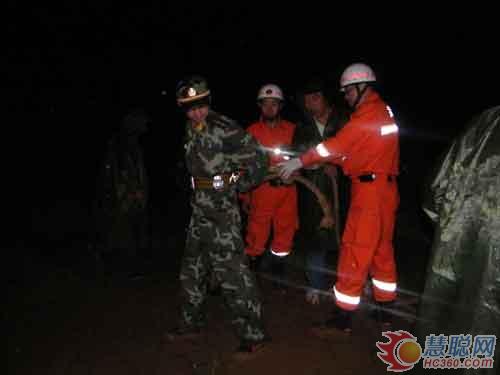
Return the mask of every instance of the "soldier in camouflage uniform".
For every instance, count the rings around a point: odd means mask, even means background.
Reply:
[[[95,228],[94,241],[93,245],[99,258],[108,256],[116,250],[122,257],[126,256],[135,263],[138,255],[144,256],[150,249],[148,198],[149,188],[148,180],[140,137],[147,132],[150,119],[142,109],[135,109],[124,115],[120,129],[112,137],[109,142],[106,154],[100,167],[96,197],[93,209]]]
[[[186,113],[187,119],[186,162],[188,171],[192,176],[193,193],[191,198],[192,214],[188,230],[186,245],[180,276],[184,300],[180,325],[167,335],[170,340],[196,337],[204,325],[203,306],[207,291],[208,272],[213,272],[221,285],[223,295],[232,314],[232,322],[241,341],[238,353],[247,355],[261,348],[267,339],[262,322],[262,308],[254,275],[249,270],[244,253],[244,244],[241,232],[241,221],[237,195],[238,191],[246,191],[262,181],[267,171],[268,160],[265,154],[259,150],[257,142],[236,123],[210,109],[210,92],[204,79],[195,76],[182,81],[177,87],[177,102]]]

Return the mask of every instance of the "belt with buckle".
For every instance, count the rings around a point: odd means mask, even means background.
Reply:
[[[374,173],[367,173],[369,174],[358,175],[356,178],[361,182],[372,182],[381,177],[386,176],[386,178],[388,182],[392,182],[396,181],[396,176],[394,175],[387,175],[381,174],[383,175],[378,175]]]
[[[285,184],[281,178],[277,177],[278,178],[274,178],[270,180],[269,181],[269,185],[273,187],[277,187],[288,186],[290,185]]]
[[[239,178],[239,173],[235,172],[230,174],[221,174],[215,175],[211,178],[203,177],[196,177],[192,176],[191,179],[192,188],[196,190],[215,190],[217,191],[226,189],[229,186],[236,183]]]

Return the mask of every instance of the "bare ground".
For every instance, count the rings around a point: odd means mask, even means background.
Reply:
[[[199,341],[173,344],[164,339],[165,331],[175,325],[179,305],[177,276],[180,253],[172,251],[171,256],[160,256],[145,268],[146,272],[136,275],[114,268],[112,272],[88,273],[85,262],[81,261],[77,268],[43,263],[43,258],[24,259],[24,278],[22,282],[11,277],[4,316],[7,325],[8,363],[9,374],[265,374],[368,374],[386,373],[386,367],[376,356],[376,340],[382,340],[380,327],[368,316],[369,297],[365,298],[366,303],[356,317],[354,331],[351,336],[340,333],[326,339],[313,336],[309,330],[313,324],[325,320],[333,304],[326,299],[320,306],[307,305],[304,298],[304,282],[300,253],[291,258],[288,289],[285,294],[275,289],[265,275],[259,277],[264,303],[265,321],[272,339],[266,350],[252,360],[241,363],[233,361],[231,356],[238,343],[233,331],[221,296],[210,296],[208,300],[208,328]],[[408,303],[412,296],[402,294],[401,312],[411,312],[412,308]],[[411,324],[405,319],[396,318],[395,328],[411,330]]]

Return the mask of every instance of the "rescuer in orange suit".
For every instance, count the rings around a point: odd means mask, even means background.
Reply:
[[[266,270],[270,269],[280,280],[284,277],[285,257],[291,252],[294,235],[298,225],[297,200],[296,186],[292,184],[286,184],[279,177],[263,183],[249,193],[246,198],[249,208],[248,223],[246,237],[247,245],[245,251],[252,259],[260,259],[260,270]],[[289,148],[292,143],[296,125],[281,118],[280,114],[284,101],[282,90],[277,85],[267,84],[260,88],[257,97],[257,102],[260,109],[260,120],[250,125],[246,130],[269,152],[270,167],[280,162],[289,159]],[[269,249],[266,248],[271,232],[272,227],[273,234]]]
[[[347,102],[353,110],[350,120],[335,136],[328,139],[296,158],[279,164],[281,178],[287,178],[296,170],[320,162],[327,162],[340,165],[345,173],[352,181],[350,206],[343,236],[337,269],[337,280],[333,288],[337,308],[333,317],[319,328],[319,333],[327,333],[332,327],[347,332],[351,332],[353,312],[357,309],[366,279],[371,276],[374,298],[378,305],[377,314],[379,322],[387,326],[391,323],[391,306],[396,297],[396,283],[397,279],[393,245],[393,236],[396,211],[399,204],[399,195],[396,180],[399,167],[399,141],[398,128],[391,110],[374,89],[373,85],[376,81],[375,74],[368,65],[357,63],[349,66],[343,73],[340,80],[340,86]]]

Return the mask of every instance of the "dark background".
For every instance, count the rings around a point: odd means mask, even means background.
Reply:
[[[370,64],[378,76],[383,95],[392,106],[401,127],[403,167],[417,183],[425,176],[439,152],[473,115],[497,103],[496,89],[500,83],[497,28],[489,19],[491,9],[416,7],[409,6],[403,11],[362,6],[343,10],[333,3],[303,3],[299,5],[246,2],[221,4],[214,2],[129,6],[73,1],[63,4],[10,3],[7,15],[7,43],[5,47],[7,115],[5,126],[14,133],[6,139],[8,183],[16,199],[7,199],[7,207],[13,208],[12,223],[21,230],[11,232],[17,240],[36,233],[84,232],[79,217],[85,215],[94,190],[96,170],[110,136],[127,110],[138,106],[146,109],[152,118],[151,130],[144,138],[152,184],[154,208],[164,220],[179,223],[169,206],[179,192],[172,180],[176,173],[183,133],[183,120],[175,104],[174,86],[185,75],[195,73],[206,76],[212,89],[214,108],[246,125],[256,118],[255,94],[261,84],[272,82],[282,85],[289,100],[285,115],[294,120],[297,114],[293,102],[294,93],[306,77],[314,74],[324,77],[335,91],[340,73],[350,63],[360,61]],[[47,227],[50,217],[56,217],[54,226]],[[417,205],[417,197],[411,194],[407,198]]]

